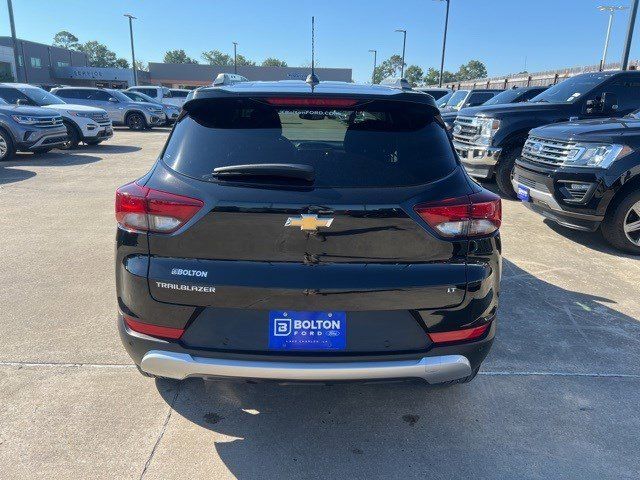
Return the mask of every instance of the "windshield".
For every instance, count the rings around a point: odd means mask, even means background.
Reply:
[[[457,109],[461,108],[469,92],[468,90],[459,90],[454,92],[449,100],[445,106]]]
[[[438,108],[443,108],[447,103],[453,94],[453,92],[450,92],[448,93],[436,101]]]
[[[512,102],[519,97],[522,93],[520,89],[510,89],[512,90],[507,90],[500,93],[495,96],[482,104],[487,105],[506,104]]]
[[[174,128],[163,155],[163,161],[171,168],[183,174],[202,180],[217,181],[213,171],[217,167],[253,164],[292,164],[310,166],[315,170],[314,187],[386,187],[424,184],[447,175],[456,168],[456,161],[444,127],[437,121],[430,109],[423,106],[404,102],[372,101],[363,106],[350,109],[321,107],[273,106],[251,99],[239,100],[200,100],[190,106],[189,113]],[[280,184],[290,184],[292,179],[280,180]],[[279,182],[277,179],[268,179],[269,183]]]
[[[139,92],[129,91],[124,91],[123,94],[127,96],[134,101],[145,102],[159,104],[161,103],[148,96]]]
[[[596,74],[579,75],[563,81],[549,88],[531,99],[530,102],[561,103],[572,103],[590,91],[605,80],[611,77],[611,73],[600,73]]]
[[[132,98],[130,98],[121,92],[117,90],[110,89],[106,91],[113,97],[117,99],[122,102],[130,102]]]
[[[42,106],[58,104],[66,104],[63,100],[56,96],[50,93],[43,89],[35,87],[15,87],[25,95],[38,106]]]

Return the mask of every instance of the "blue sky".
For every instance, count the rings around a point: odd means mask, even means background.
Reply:
[[[258,62],[269,56],[285,59],[292,66],[309,63],[310,16],[316,15],[316,56],[321,67],[353,67],[355,81],[367,81],[371,75],[372,58],[369,49],[377,49],[379,60],[401,51],[402,35],[393,31],[399,27],[408,30],[406,61],[424,68],[439,66],[445,4],[435,0],[314,0],[219,0],[215,1],[175,0],[96,1],[92,0],[13,0],[17,34],[21,38],[48,43],[59,30],[69,30],[83,41],[96,39],[106,44],[120,56],[130,59],[128,24],[122,14],[129,11],[140,19],[135,22],[136,57],[146,61],[162,61],[165,50],[183,48],[191,56],[199,58],[203,50],[217,49],[232,53],[232,40],[239,43],[238,52]],[[602,53],[607,15],[596,10],[601,3],[629,5],[630,0],[461,0],[451,0],[450,24],[445,68],[453,71],[470,59],[483,60],[492,76],[523,70],[526,56],[527,70],[534,71],[597,63]],[[616,14],[608,60],[620,60],[627,25],[628,11]],[[5,1],[0,3],[0,23],[4,36],[10,33]],[[630,58],[640,58],[640,28],[636,30]]]

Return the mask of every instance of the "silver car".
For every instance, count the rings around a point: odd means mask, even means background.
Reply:
[[[111,120],[114,125],[125,125],[133,130],[142,130],[165,124],[166,116],[161,106],[151,103],[135,102],[118,90],[102,88],[80,87],[62,87],[52,89],[51,93],[73,103],[101,108],[106,110]]]

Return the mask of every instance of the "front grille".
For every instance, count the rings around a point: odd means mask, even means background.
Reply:
[[[531,189],[547,193],[549,193],[547,186],[543,183],[538,182],[533,179],[531,179],[516,172],[514,179],[517,183],[525,186]]]
[[[68,139],[67,138],[66,136],[61,136],[57,137],[52,137],[45,139],[42,143],[42,145],[45,145],[59,143],[64,142]]]
[[[62,117],[58,115],[59,116],[42,117],[38,117],[35,126],[42,128],[53,128],[58,127],[63,125]]]
[[[479,127],[473,124],[474,118],[470,117],[458,116],[454,123],[454,131],[453,135],[454,141],[468,145],[473,145],[479,133]]]
[[[98,123],[104,122],[108,122],[109,118],[107,114],[103,113],[91,113],[87,115],[87,116]]]
[[[551,140],[530,136],[525,143],[522,152],[522,158],[531,163],[549,166],[560,166],[566,161],[571,151],[575,148],[575,143],[556,140]]]

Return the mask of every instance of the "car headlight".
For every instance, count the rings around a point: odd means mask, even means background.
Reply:
[[[147,106],[146,108],[149,112],[154,113],[160,113],[162,112],[162,108],[158,107]]]
[[[23,115],[12,115],[12,118],[17,122],[21,124],[31,125],[35,124],[39,121],[38,117],[35,117]]]
[[[627,155],[633,151],[629,146],[617,144],[604,144],[582,143],[577,143],[572,148],[564,161],[564,165],[578,167],[593,167],[606,168],[610,166],[612,162]]]
[[[74,111],[70,111],[69,113],[74,116],[80,117],[91,118],[95,114],[93,113],[82,112]]]
[[[493,138],[500,127],[500,120],[496,119],[489,118],[475,117],[474,124],[479,128],[478,139],[481,144],[490,145]]]

